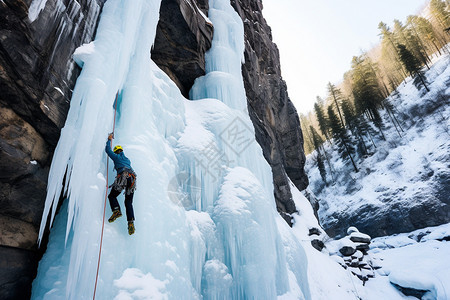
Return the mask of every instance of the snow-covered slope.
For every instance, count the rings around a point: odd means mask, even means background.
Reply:
[[[404,288],[422,291],[422,299],[450,299],[450,258],[448,254],[450,253],[450,244],[447,239],[450,239],[450,224],[440,225],[442,226],[426,228],[409,233],[373,239],[370,254],[380,259],[383,267],[379,271],[379,275],[383,275],[388,276],[389,281]]]
[[[416,299],[402,293],[422,295],[424,299],[434,299],[445,300],[450,299],[450,260],[448,254],[450,250],[450,224],[426,228],[409,233],[375,238],[371,242],[367,257],[374,262],[378,269],[374,272],[374,277],[364,283],[350,272],[350,268],[344,269],[338,262],[343,259],[335,255],[339,241],[323,237],[326,247],[320,252],[313,248],[311,244],[308,229],[318,227],[318,221],[313,217],[313,212],[308,200],[297,190],[291,186],[295,203],[299,213],[294,215],[294,225],[291,231],[304,248],[308,262],[308,281],[310,286],[311,298],[317,300],[340,300],[357,299],[372,300],[387,299],[391,300]],[[297,299],[290,293],[286,299]],[[401,286],[402,292],[393,285]]]
[[[408,232],[416,229],[450,222],[450,151],[450,133],[449,128],[450,104],[450,55],[445,55],[437,58],[431,69],[426,72],[431,92],[417,91],[411,79],[398,87],[398,95],[392,95],[388,99],[394,106],[404,132],[399,136],[387,114],[383,114],[387,141],[377,140],[373,155],[358,161],[360,172],[355,173],[348,164],[344,164],[333,148],[328,145],[327,150],[330,154],[335,173],[335,182],[326,187],[312,158],[314,154],[309,156],[307,162],[307,172],[310,178],[310,187],[320,200],[319,216],[322,225],[330,235],[342,236],[349,226],[355,226],[372,236],[379,236],[402,232]],[[328,168],[328,180],[332,182]]]
[[[294,200],[299,213],[294,215],[294,225],[292,230],[297,240],[301,241],[308,260],[308,278],[312,299],[321,300],[342,300],[355,299],[372,300],[387,299],[391,300],[414,299],[411,295],[419,296],[423,299],[429,299],[446,300],[450,299],[450,256],[450,223],[436,227],[430,227],[407,233],[376,238],[371,241],[367,256],[377,268],[374,273],[374,278],[370,278],[365,283],[351,273],[350,268],[345,269],[337,263],[343,259],[335,255],[339,241],[324,237],[326,247],[320,252],[311,246],[307,228],[317,228],[317,221],[313,216],[313,212],[308,200],[297,190],[293,190]]]
[[[372,240],[368,254],[369,259],[377,262],[379,269],[375,271],[375,277],[368,280],[365,284],[354,276],[342,273],[340,269],[331,269],[333,265],[324,257],[313,262],[312,253],[316,256],[332,254],[336,261],[342,259],[334,255],[340,242],[325,238],[325,249],[320,253],[308,251],[308,247],[304,246],[308,257],[309,266],[315,265],[314,270],[310,267],[308,271],[310,282],[317,276],[323,275],[317,268],[329,270],[330,277],[319,277],[331,291],[336,283],[341,286],[340,290],[353,291],[353,296],[330,296],[330,299],[408,299],[412,296],[424,299],[450,299],[449,281],[450,273],[449,247],[450,165],[449,140],[450,92],[450,55],[436,58],[431,69],[426,72],[431,91],[427,93],[417,90],[410,79],[398,88],[398,95],[392,95],[389,100],[395,105],[397,115],[404,131],[399,136],[387,115],[384,115],[386,141],[376,140],[377,146],[373,155],[359,161],[358,165],[360,172],[356,173],[340,159],[333,148],[328,145],[327,150],[330,155],[335,174],[335,182],[326,187],[312,158],[314,154],[308,157],[307,170],[310,180],[310,188],[320,200],[319,218],[321,223],[330,235],[343,236],[349,226],[356,226],[363,232],[375,236],[384,236]],[[328,299],[312,286],[311,291],[313,299]],[[350,280],[343,284],[335,281],[345,276]],[[388,236],[382,235],[405,232]],[[437,227],[426,226],[444,224]]]

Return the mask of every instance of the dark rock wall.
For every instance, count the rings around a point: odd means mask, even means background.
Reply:
[[[30,297],[31,283],[35,275],[39,256],[36,243],[45,199],[48,173],[53,151],[58,141],[61,128],[64,124],[69,106],[73,86],[80,71],[70,57],[77,46],[92,40],[104,0],[83,0],[75,1],[49,0],[37,19],[33,23],[28,17],[28,10],[32,0],[0,0],[0,185],[0,272],[0,299],[26,299]]]
[[[354,226],[373,237],[378,237],[413,231],[422,228],[436,226],[448,223],[450,219],[449,199],[448,197],[449,193],[450,179],[447,177],[446,185],[442,186],[433,185],[436,190],[410,196],[404,196],[403,201],[395,203],[396,194],[390,199],[377,199],[385,204],[381,206],[375,205],[368,203],[362,206],[354,212],[350,213],[345,211],[335,212],[320,223],[329,236],[338,238],[344,236],[347,227]],[[447,190],[447,197],[444,202],[440,200],[437,194],[442,190]]]
[[[151,53],[152,60],[176,83],[183,95],[187,98],[195,79],[205,74],[205,52],[210,48],[213,34],[213,26],[206,21],[201,12],[206,16],[209,6],[207,0],[198,0],[197,3],[193,0],[162,0],[160,11],[160,19],[157,26],[157,31],[154,44]]]
[[[290,218],[284,213],[292,213],[296,210],[289,187],[288,176],[301,191],[308,186],[308,179],[304,169],[306,159],[303,148],[303,137],[297,112],[288,96],[286,84],[281,76],[279,52],[277,47],[272,41],[271,30],[262,14],[263,5],[261,0],[230,0],[233,6],[244,22],[245,40],[245,63],[242,70],[247,97],[249,113],[255,128],[256,138],[263,150],[264,156],[271,166],[274,178],[275,194],[278,211],[290,222]]]

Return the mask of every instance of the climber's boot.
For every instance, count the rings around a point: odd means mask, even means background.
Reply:
[[[129,221],[128,224],[128,231],[129,235],[131,235],[135,233],[135,232],[134,222],[133,221]]]
[[[111,216],[108,220],[109,223],[111,223],[115,221],[116,219],[122,216],[122,214],[120,210],[115,210]]]

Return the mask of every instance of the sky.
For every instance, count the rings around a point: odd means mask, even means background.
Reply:
[[[282,75],[288,86],[288,93],[299,113],[306,113],[312,110],[317,96],[326,97],[326,86],[328,82],[336,84],[341,81],[344,73],[350,69],[352,56],[360,55],[362,50],[368,50],[380,41],[378,25],[381,20],[391,26],[396,18],[404,23],[408,15],[417,14],[430,0],[283,0],[263,0],[263,15],[272,29],[272,36],[279,49],[280,53]]]

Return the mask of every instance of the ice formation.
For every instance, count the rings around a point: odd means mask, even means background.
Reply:
[[[281,298],[310,299],[306,272],[307,262],[304,250],[276,211],[271,170],[254,138],[254,131],[246,109],[247,104],[241,74],[244,47],[243,24],[228,0],[210,0],[209,18],[215,30],[212,46],[206,57],[207,75],[197,79],[190,93],[191,101],[184,98],[175,85],[151,60],[149,54],[155,36],[159,13],[160,0],[108,0],[104,6],[95,41],[76,52],[75,59],[83,68],[75,87],[67,120],[53,158],[49,179],[47,196],[40,234],[41,239],[48,217],[53,224],[47,251],[40,263],[37,277],[33,284],[32,299],[88,299],[93,297],[106,186],[112,182],[114,175],[111,165],[106,171],[107,157],[104,150],[107,134],[112,131],[114,115],[114,98],[118,91],[117,112],[114,144],[122,144],[138,176],[137,190],[134,199],[136,232],[132,237],[127,234],[125,217],[105,227],[96,299],[272,299]],[[56,216],[56,206],[63,187],[66,200]]]
[[[35,21],[38,17],[40,13],[45,7],[47,1],[45,0],[33,0],[30,5],[28,15],[28,17],[31,22]]]

